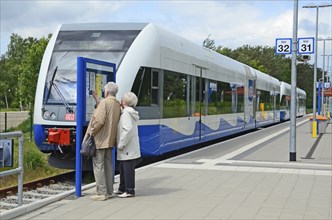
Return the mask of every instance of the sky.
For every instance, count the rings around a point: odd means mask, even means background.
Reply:
[[[0,24],[1,54],[6,53],[12,32],[18,34],[22,37],[31,37],[40,38],[54,32],[58,26],[64,23],[111,22],[147,22],[156,24],[189,40],[200,45],[208,36],[215,41],[215,45],[235,49],[244,45],[259,46],[275,46],[277,38],[293,38],[293,22],[294,0],[220,0],[212,1],[186,0],[182,1],[174,0],[126,0],[122,1],[100,0],[44,0],[40,1],[34,0],[0,0]],[[316,9],[302,7],[313,3],[317,5],[332,4],[332,0],[299,0],[298,15],[298,38],[315,37],[316,19]],[[332,7],[319,8],[318,37],[322,39],[332,38]],[[323,68],[323,41],[318,41],[318,67]],[[332,55],[332,40],[325,40],[325,55]],[[332,56],[330,56],[328,65],[332,66]],[[326,57],[324,66],[327,66],[328,62]],[[312,54],[311,63],[315,60]]]

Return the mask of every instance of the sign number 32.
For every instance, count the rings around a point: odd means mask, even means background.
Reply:
[[[292,40],[291,38],[278,38],[280,39],[276,39],[276,54],[291,54],[292,50],[291,44]]]

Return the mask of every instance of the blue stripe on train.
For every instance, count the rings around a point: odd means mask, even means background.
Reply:
[[[34,124],[34,139],[35,143],[39,149],[39,150],[44,151],[49,151],[54,150],[54,146],[49,144],[44,143],[46,139],[45,132],[44,133],[45,126],[37,124]]]
[[[195,144],[204,142],[241,132],[246,130],[255,128],[255,123],[252,118],[249,123],[245,124],[241,118],[238,118],[237,123],[235,126],[230,125],[228,122],[223,119],[220,119],[220,127],[216,130],[212,129],[207,126],[203,124],[199,125],[199,122],[196,122],[195,127],[194,133],[190,135],[185,135],[178,132],[164,125],[147,125],[139,126],[139,135],[141,151],[142,156],[154,156],[159,155],[176,150],[191,146]],[[41,151],[54,151],[54,146],[49,144],[45,143],[45,136],[44,129],[50,126],[46,126],[35,124],[34,126],[35,142],[38,147]],[[200,133],[199,131],[201,127],[201,138],[199,138]]]
[[[214,130],[203,124],[201,124],[201,139],[199,139],[199,122],[196,122],[194,134],[190,135],[185,135],[178,132],[166,126],[162,125],[149,125],[139,126],[139,131],[141,152],[142,156],[154,156],[159,155],[176,150],[190,146],[196,144],[223,137],[244,131],[255,127],[254,119],[251,119],[249,123],[245,124],[243,120],[239,118],[235,126],[230,125],[229,123],[222,119],[220,119],[220,126],[218,130]]]

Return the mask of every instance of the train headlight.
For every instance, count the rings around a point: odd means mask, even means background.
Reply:
[[[44,111],[43,116],[44,119],[49,119],[50,117],[50,113],[48,111]]]
[[[50,116],[51,119],[54,120],[56,119],[56,113],[52,112]]]

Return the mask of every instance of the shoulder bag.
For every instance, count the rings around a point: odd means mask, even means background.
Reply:
[[[93,157],[96,156],[96,147],[94,139],[94,137],[90,135],[88,135],[88,137],[83,142],[81,147],[80,154],[83,156],[89,157]]]

